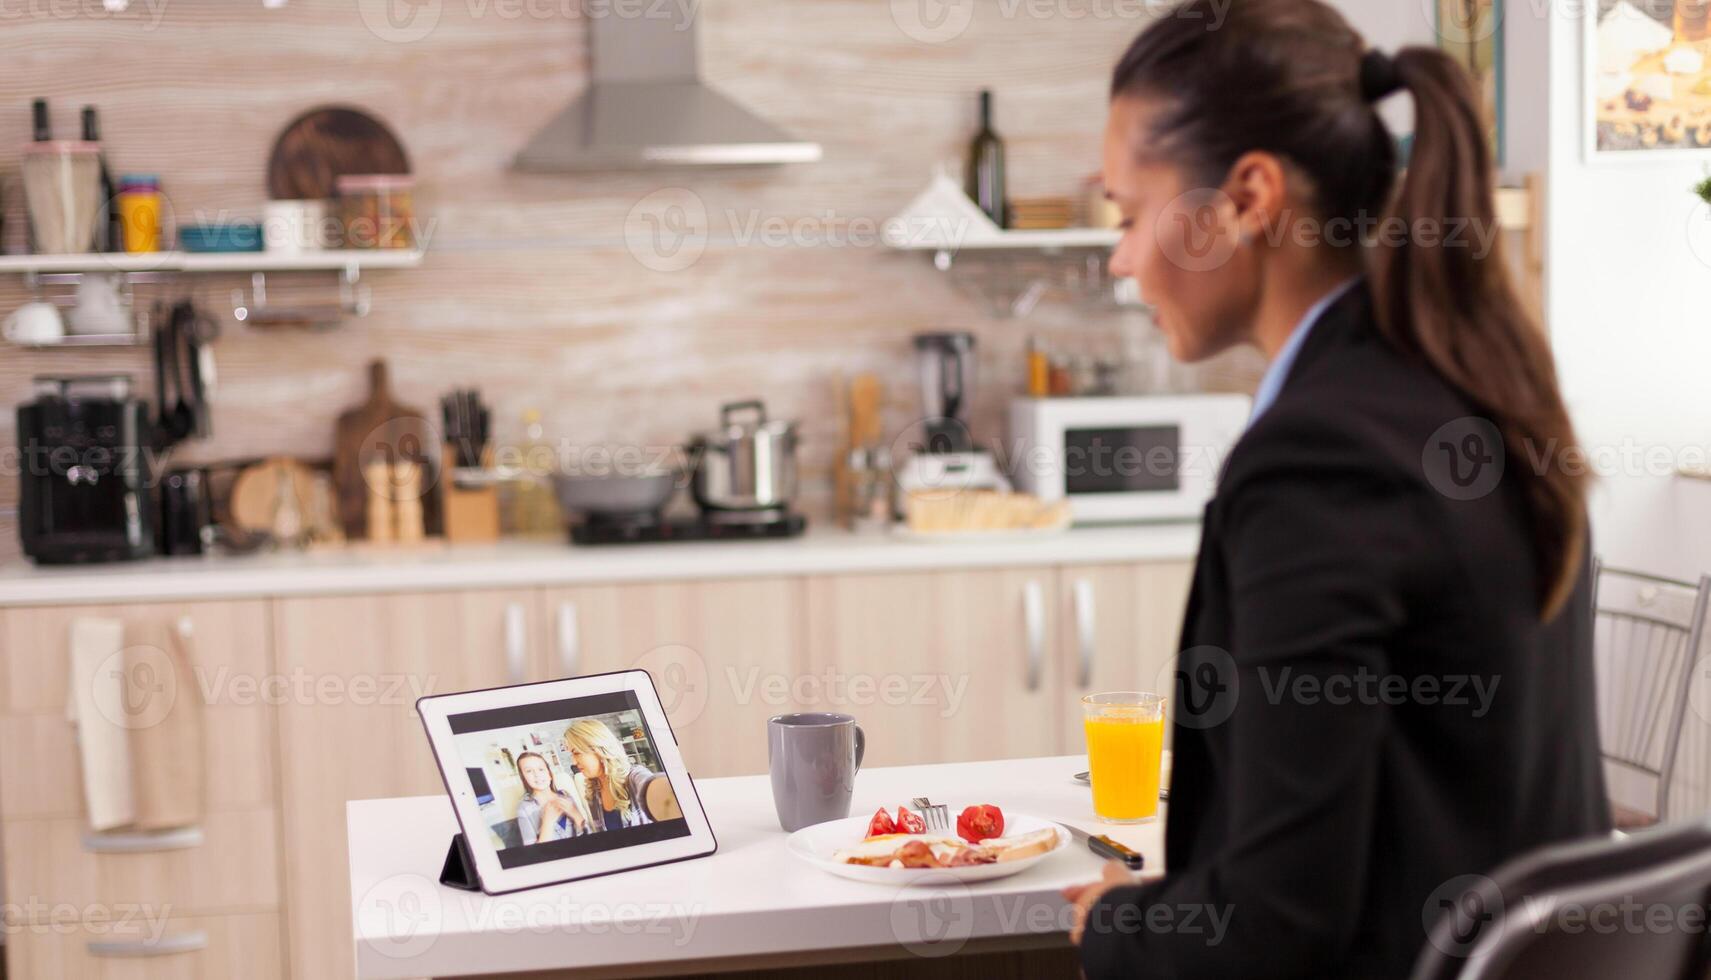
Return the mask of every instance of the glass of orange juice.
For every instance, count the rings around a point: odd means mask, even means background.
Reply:
[[[1143,692],[1113,692],[1088,695],[1082,698],[1095,816],[1109,823],[1140,823],[1156,817],[1159,797],[1165,697]]]

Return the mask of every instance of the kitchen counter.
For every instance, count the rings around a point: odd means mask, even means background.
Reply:
[[[1061,948],[1071,921],[1060,888],[1097,879],[1104,862],[1076,843],[1017,875],[979,884],[897,888],[835,878],[789,854],[775,814],[767,775],[696,781],[719,850],[711,857],[495,897],[441,887],[437,876],[457,823],[445,796],[353,801],[346,804],[357,975],[365,980],[577,969],[591,974],[732,967],[739,963],[806,963],[948,955],[998,942]],[[1089,789],[1070,777],[1087,766],[1084,756],[862,770],[857,779],[852,814],[866,814],[924,793],[951,804],[952,814],[977,801],[1107,833],[1147,856],[1149,878],[1163,873],[1163,819],[1136,826],[1108,827],[1094,823]]]
[[[554,585],[1011,566],[1188,560],[1198,547],[1198,523],[1077,529],[1032,537],[924,543],[885,535],[861,535],[823,526],[790,540],[595,546],[575,546],[555,541],[509,541],[485,545],[427,545],[417,548],[360,547],[307,553],[167,558],[107,565],[41,568],[24,563],[0,569],[0,606],[194,599]]]

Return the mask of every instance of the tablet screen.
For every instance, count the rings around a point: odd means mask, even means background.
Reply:
[[[506,869],[687,836],[691,834],[634,691],[624,691],[449,715],[447,719],[501,867]]]

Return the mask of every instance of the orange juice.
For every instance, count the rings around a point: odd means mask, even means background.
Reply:
[[[1164,732],[1163,699],[1150,695],[1142,695],[1151,700],[1145,703],[1086,703],[1085,725],[1094,810],[1099,819],[1114,822],[1140,822],[1156,816],[1160,785],[1160,767]]]

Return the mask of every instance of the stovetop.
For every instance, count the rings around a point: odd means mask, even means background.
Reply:
[[[793,513],[767,513],[743,519],[732,516],[712,517],[705,515],[681,518],[644,518],[615,521],[586,520],[572,525],[570,531],[571,542],[581,545],[598,545],[644,543],[781,539],[799,536],[806,530],[806,517]]]

